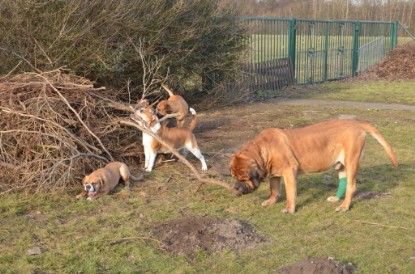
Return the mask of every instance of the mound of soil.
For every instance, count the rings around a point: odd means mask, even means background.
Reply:
[[[176,219],[156,226],[153,231],[157,238],[165,244],[165,248],[170,252],[176,255],[184,254],[193,259],[199,250],[210,253],[225,249],[229,249],[233,251],[240,251],[254,246],[254,245],[265,241],[264,237],[258,234],[255,228],[248,223],[232,219],[223,219],[212,217],[199,217],[193,216],[180,219]]]
[[[415,42],[410,42],[397,47],[390,52],[385,59],[366,72],[365,72],[356,79],[373,80],[379,79],[388,80],[408,80],[415,79]]]
[[[308,257],[303,260],[282,268],[280,270],[282,274],[342,274],[349,274],[355,272],[356,268],[350,264],[346,265],[342,265],[330,258]]]

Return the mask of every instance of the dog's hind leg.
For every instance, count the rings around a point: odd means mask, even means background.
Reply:
[[[340,201],[344,196],[346,191],[347,183],[347,178],[344,166],[342,164],[341,167],[338,168],[339,172],[338,173],[339,183],[338,190],[335,196],[331,196],[327,198],[327,201],[330,202],[334,203]]]
[[[131,175],[129,169],[127,165],[123,164],[123,166],[122,164],[119,171],[120,173],[120,175],[123,180],[124,181],[126,190],[129,190],[130,184],[130,177]]]
[[[356,137],[355,143],[351,144],[350,151],[346,152],[345,161],[345,169],[347,181],[347,184],[345,198],[340,206],[336,208],[336,211],[340,211],[343,212],[349,210],[351,204],[352,198],[356,191],[356,182],[357,174],[359,167],[359,163],[362,153],[364,147],[365,139],[364,135]]]
[[[356,182],[357,172],[359,164],[357,163],[358,164],[345,168],[347,169],[346,173],[347,173],[346,179],[347,177],[347,184],[345,198],[341,205],[336,208],[336,211],[340,211],[343,212],[349,210],[353,196],[356,191]]]
[[[205,161],[205,159],[197,145],[193,148],[191,143],[188,144],[187,143],[185,147],[196,157],[201,161],[202,165],[202,169],[203,171],[207,171],[208,170],[207,165]]]

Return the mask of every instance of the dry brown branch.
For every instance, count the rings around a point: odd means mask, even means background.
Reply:
[[[160,123],[167,119],[173,118],[178,116],[181,114],[179,113],[170,113],[172,114],[167,114],[157,121]]]
[[[43,78],[48,85],[59,95],[66,104],[68,107],[74,114],[79,121],[84,127],[98,142],[102,148],[112,161],[114,161],[114,160],[111,154],[106,148],[102,142],[99,137],[96,136],[84,122],[76,111],[70,104],[68,101],[62,94],[47,78],[40,74],[37,74],[42,78]]]
[[[10,77],[16,69],[20,66],[23,61],[19,61],[17,65],[5,75],[1,77],[0,76],[0,81],[2,81]]]
[[[131,113],[134,113],[135,109],[136,108],[132,105],[125,105],[127,104],[120,103],[113,101],[108,101],[107,104],[110,107],[114,109],[115,109]]]
[[[32,115],[26,114],[11,110],[11,109],[0,107],[1,110],[6,113],[14,114],[19,115],[23,117],[32,118],[43,122],[52,124],[57,127],[63,130],[64,131],[74,139],[79,145],[84,147],[87,151],[91,151],[88,149],[91,149],[100,154],[101,152],[99,149],[81,140],[76,136],[71,133],[67,128],[65,128],[58,124],[53,121],[44,119],[43,118]]]
[[[159,75],[159,71],[162,67],[164,57],[161,59],[155,59],[153,60],[145,56],[144,43],[141,38],[136,45],[133,40],[129,37],[129,41],[133,47],[140,60],[142,64],[142,86],[143,84],[142,99],[144,99],[156,91],[151,91],[152,87],[158,83],[162,82],[163,80],[158,79]],[[165,75],[164,80],[168,78]],[[167,72],[167,76],[168,74],[170,72]]]
[[[6,168],[11,169],[16,172],[20,172],[20,167],[14,165],[1,161],[0,162],[0,166],[2,166]]]
[[[229,185],[224,182],[212,179],[207,179],[202,177],[202,175],[198,172],[196,168],[171,146],[163,140],[157,135],[147,128],[140,125],[132,121],[120,120],[119,123],[122,124],[129,126],[134,127],[156,139],[157,141],[167,148],[167,150],[173,154],[189,168],[196,177],[201,184],[201,185],[206,184],[214,184],[223,187],[234,194],[237,194],[237,191]],[[199,186],[198,190],[201,187]]]
[[[28,73],[13,75],[0,80],[0,165],[4,172],[0,173],[0,193],[7,193],[18,191],[30,192],[37,191],[48,191],[77,186],[84,175],[101,166],[112,159],[102,149],[99,139],[110,154],[115,156],[114,160],[123,161],[130,165],[138,162],[142,153],[142,146],[136,141],[137,137],[134,131],[117,126],[112,123],[114,119],[119,117],[119,110],[109,107],[106,103],[112,101],[117,102],[116,98],[121,97],[124,91],[114,91],[101,88],[94,88],[89,80],[74,75],[60,69],[41,73],[42,78],[36,73]],[[88,127],[97,138],[93,137],[84,125]]]

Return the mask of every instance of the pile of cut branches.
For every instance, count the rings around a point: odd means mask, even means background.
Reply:
[[[0,175],[0,194],[15,191],[46,191],[55,190],[70,186],[79,186],[82,176],[109,161],[119,160],[131,165],[135,163],[132,169],[138,165],[142,151],[137,132],[128,127],[121,127],[117,122],[119,118],[124,117],[130,113],[118,109],[112,104],[120,101],[122,97],[127,97],[124,91],[107,90],[103,88],[95,88],[91,82],[84,78],[75,76],[61,69],[52,71],[36,73],[27,73],[16,75],[7,75],[0,78],[0,165],[3,171]]]
[[[394,49],[380,62],[366,72],[365,72],[356,79],[358,80],[385,80],[389,81],[406,80],[410,80],[415,79],[415,42],[410,42],[399,46]]]

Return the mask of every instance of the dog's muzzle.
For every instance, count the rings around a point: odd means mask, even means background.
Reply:
[[[90,191],[94,192],[95,190],[94,186],[91,184],[87,184],[86,186],[85,184],[85,189],[86,191]]]
[[[240,182],[236,182],[234,186],[234,189],[237,190],[237,196],[241,196],[241,195],[250,193],[254,191],[254,189],[250,188],[248,184],[244,181]]]
[[[97,189],[91,184],[87,184],[86,186],[85,184],[85,189],[88,193],[88,196],[91,197],[95,195],[97,193],[98,189]]]

